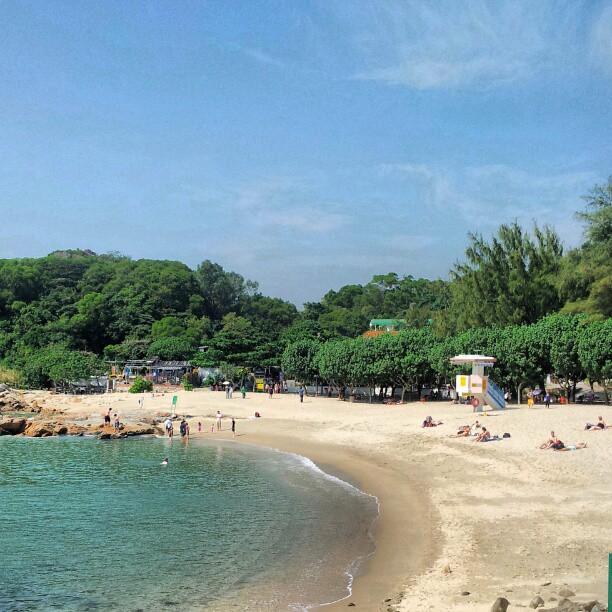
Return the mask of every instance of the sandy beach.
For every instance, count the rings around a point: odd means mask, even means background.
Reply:
[[[565,585],[575,592],[577,601],[606,600],[608,554],[612,549],[612,430],[589,432],[582,428],[600,415],[612,424],[612,407],[577,405],[530,409],[514,407],[503,412],[474,415],[469,407],[440,402],[391,406],[342,402],[334,399],[307,397],[301,405],[296,395],[249,395],[243,400],[238,393],[229,401],[224,393],[199,390],[192,392],[178,391],[177,414],[188,416],[192,437],[231,437],[229,416],[237,420],[236,442],[258,444],[309,457],[324,470],[345,479],[379,499],[381,511],[373,532],[378,549],[354,582],[352,596],[329,609],[344,609],[351,602],[361,609],[488,611],[497,597],[505,597],[514,606],[526,606],[536,593],[546,601],[560,600],[559,590]],[[144,396],[144,407],[138,407],[139,396],[126,393],[78,398],[36,393],[38,401],[64,411],[67,419],[98,424],[109,407],[128,423],[170,411],[172,394]],[[480,444],[470,439],[450,439],[459,426],[478,419],[494,434],[511,433],[511,438]],[[538,450],[553,430],[567,444],[586,442],[588,448],[568,453]],[[209,433],[217,409],[224,415],[222,433]],[[428,414],[445,424],[424,430],[420,425]],[[202,421],[203,433],[197,434],[197,422]],[[263,418],[252,418],[257,410]]]

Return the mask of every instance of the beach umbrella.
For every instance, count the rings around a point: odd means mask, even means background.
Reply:
[[[228,381],[225,381],[224,380],[223,385],[229,385],[232,384]]]
[[[542,390],[538,389],[535,389],[532,394],[535,396],[542,394]]]

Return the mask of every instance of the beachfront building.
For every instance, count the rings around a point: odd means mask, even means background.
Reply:
[[[369,325],[370,329],[362,335],[366,338],[375,337],[387,333],[395,334],[400,327],[405,323],[405,319],[372,319]]]
[[[150,379],[157,384],[169,383],[172,384],[180,384],[184,375],[191,373],[193,369],[188,361],[162,361],[157,357],[153,357],[147,360],[128,360],[123,369],[123,378],[126,383],[138,376],[143,376]]]

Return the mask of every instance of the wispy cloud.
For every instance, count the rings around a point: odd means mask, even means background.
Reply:
[[[473,166],[455,170],[420,164],[399,164],[381,166],[382,174],[399,173],[418,183],[422,190],[420,196],[424,205],[442,212],[451,223],[457,223],[474,231],[490,232],[500,224],[516,220],[526,227],[534,221],[542,225],[551,223],[569,245],[574,246],[580,241],[581,229],[573,217],[580,206],[580,195],[585,193],[598,178],[593,172],[538,173],[501,164]]]
[[[542,74],[573,68],[584,69],[585,39],[594,27],[597,31],[595,39],[605,53],[609,53],[609,19],[606,13],[594,26],[596,11],[591,3],[577,2],[548,2],[487,1],[426,3],[419,0],[389,0],[385,2],[350,4],[350,8],[344,3],[335,4],[335,15],[341,25],[339,30],[352,38],[361,66],[355,70],[354,78],[377,81],[423,89],[474,85],[494,86],[528,80]]]
[[[612,73],[612,5],[608,5],[602,11],[594,26],[592,34],[592,40],[591,44],[594,61],[601,64],[606,71]]]

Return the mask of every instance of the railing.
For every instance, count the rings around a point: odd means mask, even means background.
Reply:
[[[505,400],[503,391],[493,382],[489,379],[487,382],[487,390],[486,392],[497,406],[502,409],[505,408]]]

